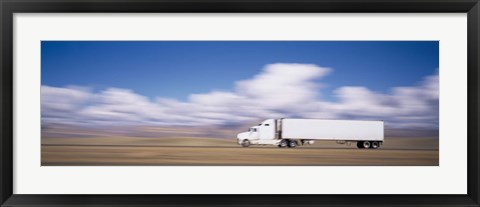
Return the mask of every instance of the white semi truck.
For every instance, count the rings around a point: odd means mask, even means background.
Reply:
[[[276,145],[283,148],[288,147],[292,148],[299,145],[312,144],[316,141],[321,140],[332,140],[338,143],[356,143],[358,148],[368,149],[366,148],[377,149],[382,145],[384,140],[384,125],[383,121],[340,120],[303,119],[290,119],[285,118],[281,119],[268,119],[256,126],[249,128],[248,132],[242,132],[237,135],[237,142],[244,147],[252,145]]]

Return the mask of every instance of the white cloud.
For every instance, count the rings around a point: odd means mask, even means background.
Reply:
[[[80,88],[69,87],[65,88],[42,86],[42,123],[94,124],[147,124],[170,125],[203,125],[237,123],[244,121],[269,118],[290,117],[348,119],[382,119],[392,126],[409,126],[438,127],[438,75],[427,76],[420,84],[413,86],[392,88],[390,93],[379,93],[360,86],[346,86],[335,89],[334,94],[339,101],[332,102],[321,100],[321,88],[317,81],[331,72],[331,69],[309,64],[296,64],[279,63],[268,65],[258,74],[250,79],[237,81],[233,91],[214,91],[202,94],[191,94],[185,102],[163,97],[159,97],[153,100],[127,89],[112,88],[96,93]]]
[[[42,109],[46,110],[59,111],[67,111],[76,109],[79,105],[89,100],[90,95],[87,91],[83,89],[70,87],[64,88],[59,88],[47,86],[42,86],[41,89],[42,95],[42,99],[41,103],[42,105]]]
[[[406,126],[433,127],[438,127],[438,99],[439,97],[438,74],[426,77],[422,83],[416,86],[404,87],[395,87],[390,94],[385,94],[374,92],[364,87],[342,87],[336,90],[335,93],[339,101],[330,105],[333,111],[335,111],[339,117],[352,117],[367,118],[369,117],[377,119],[386,120],[391,127]]]
[[[298,104],[316,99],[319,89],[318,85],[313,81],[324,76],[329,73],[330,69],[324,68],[309,64],[286,64],[281,63],[277,64],[267,65],[263,72],[248,80],[240,81],[236,83],[236,92],[246,98],[253,100],[259,105],[273,109],[285,109],[285,107],[298,107]]]

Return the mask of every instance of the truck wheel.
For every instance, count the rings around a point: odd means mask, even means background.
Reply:
[[[359,149],[363,148],[363,142],[359,141],[357,143],[357,148],[359,148]]]
[[[249,140],[244,140],[241,145],[244,147],[249,147],[251,143],[250,142]]]
[[[371,144],[369,141],[364,141],[363,144],[363,148],[367,149],[370,148]]]
[[[288,146],[288,144],[287,140],[282,140],[279,145],[279,147],[283,148]]]
[[[376,149],[380,148],[379,147],[379,143],[375,141],[371,143],[371,148]]]
[[[295,148],[297,146],[296,141],[289,141],[288,146],[291,148]]]

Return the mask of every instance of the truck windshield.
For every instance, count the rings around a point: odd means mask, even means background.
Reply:
[[[247,131],[252,132],[256,132],[257,131],[256,128],[249,128],[249,130]]]

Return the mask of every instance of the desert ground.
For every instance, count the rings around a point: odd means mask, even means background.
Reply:
[[[384,144],[378,149],[357,149],[355,143],[339,144],[333,141],[318,141],[312,145],[299,146],[295,148],[279,148],[275,146],[253,146],[244,148],[237,144],[235,139],[186,137],[164,138],[125,137],[53,138],[43,137],[41,147],[42,157],[41,162],[42,166],[172,166],[256,166],[260,165],[265,166],[439,166],[439,139],[435,137],[403,138],[385,138]]]

